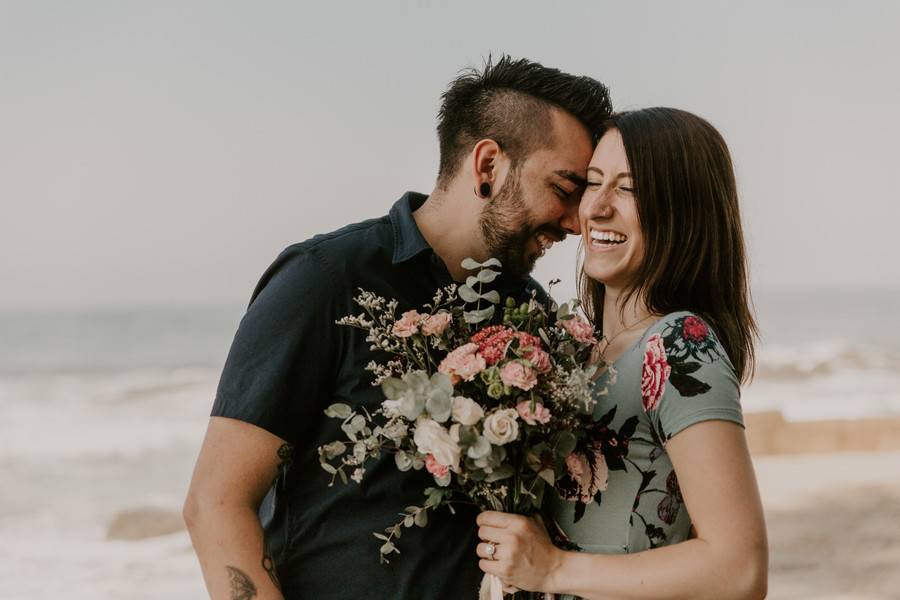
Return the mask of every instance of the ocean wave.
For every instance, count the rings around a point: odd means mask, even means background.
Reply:
[[[61,373],[50,375],[0,375],[0,404],[4,411],[4,419],[0,421],[0,459],[21,456],[33,458],[72,458],[88,456],[139,456],[148,452],[169,450],[174,447],[199,446],[214,396],[219,371],[212,369],[143,369],[106,373]]]
[[[895,350],[873,345],[865,345],[844,340],[828,340],[792,346],[772,345],[762,347],[759,356],[756,377],[762,380],[802,380],[850,372],[863,372],[868,371],[894,373],[900,375],[900,353]]]

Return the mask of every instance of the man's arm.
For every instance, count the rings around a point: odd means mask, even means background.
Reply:
[[[264,549],[263,531],[258,516],[258,508],[278,472],[279,450],[287,442],[261,428],[235,419],[212,417],[195,467],[183,514],[194,548],[199,559],[207,588],[212,600],[283,600],[273,562]]]

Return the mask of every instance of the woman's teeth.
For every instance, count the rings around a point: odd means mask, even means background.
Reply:
[[[612,246],[622,244],[627,240],[627,236],[616,232],[608,231],[602,231],[593,230],[589,233],[593,244],[604,246]]]

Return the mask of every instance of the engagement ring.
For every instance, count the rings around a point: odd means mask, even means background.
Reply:
[[[495,560],[496,545],[494,543],[490,542],[488,543],[487,544],[486,551],[489,559],[491,560]]]

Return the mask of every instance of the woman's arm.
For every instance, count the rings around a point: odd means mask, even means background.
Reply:
[[[531,519],[502,513],[485,512],[478,517],[480,538],[496,543],[495,560],[487,560],[487,544],[479,544],[480,567],[484,572],[497,575],[507,584],[527,590],[572,594],[592,599],[668,599],[681,598],[726,600],[764,598],[766,594],[768,554],[764,518],[753,468],[742,429],[734,423],[723,421],[705,421],[691,426],[674,436],[666,447],[678,477],[685,503],[698,537],[676,544],[627,555],[604,555],[563,551],[552,546],[546,531]]]

